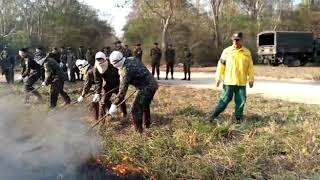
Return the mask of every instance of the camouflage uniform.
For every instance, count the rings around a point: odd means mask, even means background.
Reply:
[[[155,69],[157,72],[157,76],[159,80],[160,78],[160,64],[162,53],[161,49],[157,47],[155,47],[150,50],[151,61],[152,69],[152,75],[155,75]]]
[[[37,52],[35,52],[34,56],[34,60],[38,63],[41,59],[45,57],[45,54],[41,51]],[[43,82],[45,77],[44,73],[44,69],[45,68],[41,67],[41,74],[40,78]]]
[[[64,89],[65,74],[59,64],[52,58],[47,58],[44,62],[43,67],[44,65],[45,73],[45,79],[44,81],[46,85],[51,85],[50,88],[50,108],[52,108],[56,107],[58,99],[58,95],[60,94],[63,97],[65,104],[70,104],[70,98],[66,92],[64,92],[63,87]]]
[[[95,62],[94,54],[93,53],[91,49],[88,49],[85,55],[87,57],[85,58],[91,66],[94,66]]]
[[[81,70],[83,72],[84,76],[84,80],[85,80],[83,88],[81,95],[83,97],[85,97],[86,94],[88,94],[91,88],[94,83],[94,77],[93,66],[92,66],[89,64]]]
[[[188,80],[191,80],[191,68],[193,55],[188,48],[185,48],[183,54],[183,60],[184,76],[185,76],[183,80],[187,80],[187,74],[188,76]]]
[[[173,76],[174,71],[175,59],[175,50],[171,48],[167,48],[169,49],[166,49],[165,53],[166,63],[166,79],[168,79],[168,76],[170,70],[171,72],[171,78],[174,79]]]
[[[126,59],[128,57],[132,57],[132,51],[128,48],[124,48],[123,52],[124,50],[123,55]]]
[[[135,48],[134,52],[134,56],[135,58],[140,60],[142,63],[142,59],[143,51],[141,47],[136,47],[138,48]]]
[[[10,56],[8,50],[3,50],[0,54],[0,68],[1,66],[2,75],[5,75],[6,80],[8,84],[13,83],[14,81],[14,70],[15,60],[13,56]]]
[[[135,60],[133,57],[126,59],[123,66],[120,70],[120,89],[116,99],[114,103],[116,105],[120,104],[124,99],[126,95],[129,85],[133,85],[138,91],[137,96],[136,96],[132,106],[132,113],[135,126],[136,130],[140,132],[144,131],[143,130],[143,124],[142,126],[143,120],[146,127],[149,128],[151,124],[150,107],[151,102],[158,88],[158,85],[152,74],[149,71],[139,60]]]
[[[28,77],[26,78],[28,78],[25,84],[25,90],[27,93],[27,94],[25,98],[25,102],[28,103],[31,95],[30,93],[31,91],[33,95],[35,95],[41,102],[42,98],[38,91],[37,91],[33,88],[33,84],[37,82],[39,80],[41,73],[41,66],[29,55],[28,55],[24,58],[22,58],[23,64],[25,66],[25,70],[22,74],[22,78]]]
[[[107,47],[103,48],[102,52],[105,54],[108,59],[111,53],[112,52],[110,47]]]
[[[79,79],[80,77],[78,68],[77,68],[75,63],[76,61],[76,57],[74,53],[72,52],[67,52],[67,65],[69,76],[70,83],[71,82],[75,82],[76,78],[75,76],[77,73],[77,78]]]
[[[63,48],[60,53],[60,61],[61,65],[60,66],[64,72],[67,72],[68,69],[66,63],[67,65],[67,54]]]
[[[112,94],[117,94],[119,91],[119,86],[120,82],[118,70],[109,63],[108,69],[102,74],[96,69],[98,68],[94,68],[94,79],[96,87],[95,88],[96,94],[101,94],[103,89],[104,91],[102,95],[102,99],[100,113],[100,117],[102,117],[106,114],[106,110],[110,108],[111,104],[110,97],[111,99]],[[127,111],[125,102],[121,106],[121,110],[123,114],[124,118],[127,114]],[[98,110],[96,110],[95,118],[98,119]],[[105,85],[103,87],[103,80],[105,81]]]
[[[86,58],[84,49],[81,47],[78,49],[77,55],[77,59],[85,60]]]

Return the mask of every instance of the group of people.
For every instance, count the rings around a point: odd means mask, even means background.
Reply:
[[[162,53],[156,42],[150,52],[152,59],[152,73],[142,63],[142,53],[141,45],[138,43],[133,54],[127,46],[122,47],[121,42],[117,41],[113,50],[110,47],[106,47],[92,56],[92,50],[88,49],[85,54],[83,47],[80,46],[76,56],[69,46],[66,53],[62,47],[59,52],[57,48],[53,48],[51,52],[45,56],[41,48],[37,48],[33,58],[26,48],[20,49],[19,54],[21,61],[22,70],[20,80],[24,82],[26,94],[25,102],[28,104],[31,94],[35,95],[39,101],[42,101],[42,97],[38,91],[33,86],[40,78],[42,82],[41,87],[50,85],[50,108],[56,108],[59,93],[66,104],[70,104],[71,100],[67,93],[64,90],[64,83],[66,79],[66,71],[68,75],[70,83],[75,81],[75,73],[80,81],[84,77],[84,85],[81,93],[77,100],[80,103],[91,94],[90,89],[95,84],[92,101],[93,115],[96,120],[106,117],[107,114],[114,116],[117,112],[118,106],[121,110],[123,117],[127,117],[127,110],[125,100],[129,85],[133,85],[137,89],[137,94],[132,106],[132,117],[134,122],[135,128],[139,133],[143,133],[143,123],[147,129],[151,124],[150,104],[158,88],[158,84],[154,77],[156,69],[159,80],[159,66]],[[221,97],[217,105],[209,116],[209,120],[214,120],[223,112],[231,100],[235,97],[235,115],[238,122],[242,121],[244,108],[246,100],[246,87],[248,79],[250,88],[252,88],[254,80],[253,68],[253,64],[250,51],[242,46],[243,33],[235,33],[232,38],[234,44],[224,50],[218,63],[216,78],[216,84],[217,88],[223,81],[223,89]],[[9,55],[7,47],[0,53],[2,73],[6,75],[8,82],[13,82],[13,78],[14,60]],[[167,78],[170,70],[173,80],[173,69],[175,62],[175,51],[170,44],[165,53],[167,64]],[[185,76],[184,80],[190,80],[190,67],[192,63],[192,54],[186,46],[184,56],[187,59],[184,65],[185,72]],[[114,93],[116,96],[116,100],[112,102],[111,97]]]

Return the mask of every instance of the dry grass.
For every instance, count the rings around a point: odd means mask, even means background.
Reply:
[[[279,100],[269,100],[256,96],[249,96],[246,109],[246,121],[239,125],[233,123],[233,102],[216,123],[209,123],[204,120],[219,96],[218,92],[210,90],[203,90],[181,87],[161,86],[152,104],[152,127],[142,136],[134,132],[131,122],[114,119],[99,127],[98,132],[102,137],[103,152],[99,158],[103,164],[128,164],[143,168],[147,174],[157,179],[303,179],[318,178],[320,167],[320,107],[316,106],[290,103]],[[74,100],[77,96],[77,85],[67,86],[68,91]]]
[[[255,71],[255,76],[262,77],[272,78],[281,79],[294,79],[313,80],[320,80],[319,75],[320,71],[320,67],[279,67],[267,66],[257,65],[254,67]],[[216,67],[206,67],[200,68],[194,67],[196,68],[192,68],[192,72],[216,72]],[[177,72],[181,72],[184,70],[181,68],[177,67],[176,70]],[[162,70],[165,70],[165,67],[162,67]]]
[[[312,106],[285,102],[278,100],[267,100],[257,97],[249,96],[246,113],[246,121],[239,125],[232,123],[233,104],[221,117],[218,124],[210,123],[204,121],[206,114],[210,111],[218,96],[217,92],[206,90],[197,90],[189,88],[162,86],[156,96],[152,106],[153,126],[142,137],[133,131],[133,128],[128,123],[111,121],[100,134],[104,137],[103,144],[105,148],[102,158],[105,163],[130,163],[144,168],[149,174],[158,179],[238,179],[303,178],[314,176],[320,169],[320,124],[319,119],[320,115],[319,106]]]

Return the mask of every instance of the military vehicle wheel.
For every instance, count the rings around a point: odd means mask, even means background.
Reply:
[[[292,56],[286,56],[285,55],[283,64],[289,67],[297,67],[301,65],[301,61],[300,60],[295,58]]]

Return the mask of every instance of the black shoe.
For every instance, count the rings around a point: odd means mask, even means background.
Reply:
[[[191,81],[190,77],[189,79],[188,77],[188,81]]]
[[[171,79],[172,80],[174,80],[173,76]]]
[[[168,80],[168,78],[165,78],[165,80]]]
[[[181,80],[188,80],[185,78],[183,79]]]

